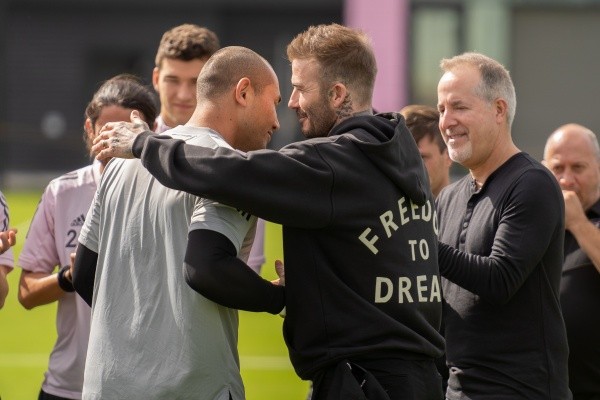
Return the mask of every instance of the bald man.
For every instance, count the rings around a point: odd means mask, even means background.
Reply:
[[[560,127],[550,135],[545,147],[543,164],[548,167],[557,179],[562,190],[565,202],[565,225],[564,260],[560,291],[561,306],[566,324],[570,351],[569,360],[569,384],[575,400],[585,400],[600,399],[600,320],[596,316],[600,306],[600,151],[596,135],[589,128],[576,124],[568,124]]]
[[[107,165],[93,203],[80,233],[73,278],[75,290],[92,306],[90,337],[84,376],[83,399],[158,399],[243,400],[245,396],[240,374],[237,347],[238,316],[236,310],[227,307],[234,301],[244,309],[277,313],[285,307],[284,288],[262,279],[245,264],[254,236],[256,218],[243,210],[164,187],[136,160],[114,160]],[[197,79],[197,107],[188,123],[168,131],[169,135],[193,145],[216,149],[225,148],[246,151],[264,148],[279,125],[275,108],[281,99],[277,77],[266,60],[251,50],[241,47],[227,47],[218,51],[206,62]],[[212,287],[226,284],[231,289],[221,305],[209,300]],[[268,293],[271,301],[263,308],[256,308],[256,293]]]

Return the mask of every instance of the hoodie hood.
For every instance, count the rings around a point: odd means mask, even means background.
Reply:
[[[406,126],[404,118],[398,113],[384,113],[380,114],[354,117],[344,120],[332,129],[329,136],[341,134],[353,141],[369,159],[380,170],[416,204],[423,205],[427,200],[427,195],[430,191],[429,180],[420,153],[411,133]]]

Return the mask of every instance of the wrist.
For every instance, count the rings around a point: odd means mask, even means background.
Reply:
[[[70,266],[66,265],[68,266],[64,266],[58,271],[57,276],[59,286],[63,291],[67,292],[71,292],[75,291],[71,278],[70,273]]]
[[[136,136],[133,142],[131,151],[132,151],[133,156],[136,158],[141,158],[141,156],[147,137],[153,134],[153,133],[149,131],[146,131]]]

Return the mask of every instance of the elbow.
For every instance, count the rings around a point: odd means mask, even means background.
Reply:
[[[206,291],[206,287],[203,283],[204,280],[200,277],[196,269],[189,265],[190,264],[185,263],[184,272],[184,278],[187,285],[196,292],[206,297],[207,292]]]
[[[29,310],[34,309],[35,305],[31,300],[30,296],[29,296],[21,290],[19,290],[18,295],[18,300],[19,302],[25,309]]]

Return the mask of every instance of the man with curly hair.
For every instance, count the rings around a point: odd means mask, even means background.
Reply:
[[[169,129],[188,122],[196,106],[196,84],[197,78],[202,68],[210,56],[220,48],[219,40],[216,34],[207,28],[191,24],[183,24],[166,31],[163,35],[159,45],[155,59],[155,67],[152,74],[152,83],[159,96],[161,105],[156,129],[157,133],[161,133]]]

